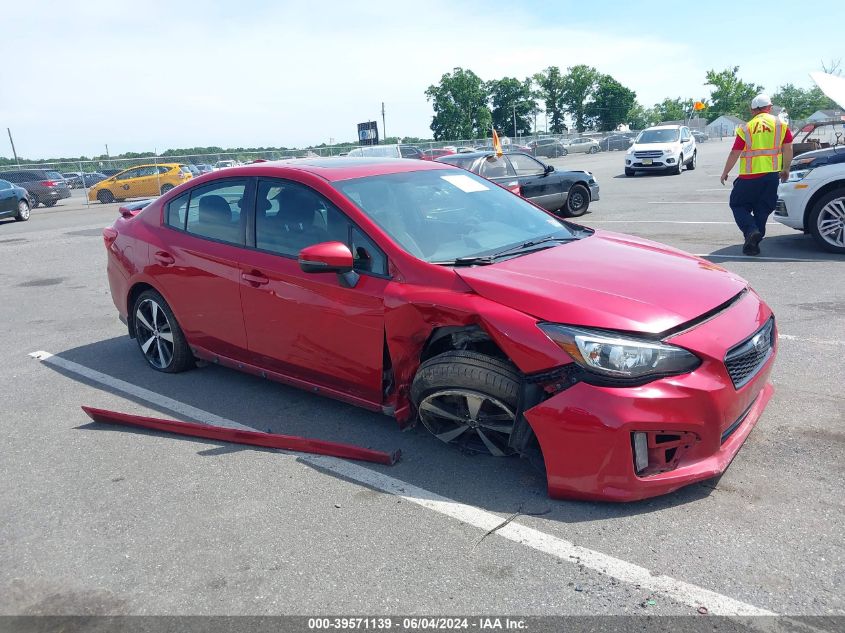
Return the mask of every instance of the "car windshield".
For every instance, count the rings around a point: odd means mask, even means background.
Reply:
[[[679,130],[675,129],[656,129],[654,130],[646,130],[641,133],[636,142],[641,144],[646,143],[668,143],[677,141],[679,137]]]
[[[477,257],[496,253],[501,250],[552,235],[563,240],[579,237],[568,225],[502,188],[469,172],[458,170],[425,170],[352,179],[336,183],[337,188],[408,252],[425,261],[436,263],[452,263],[455,259]]]

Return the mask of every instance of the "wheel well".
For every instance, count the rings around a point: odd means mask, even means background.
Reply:
[[[453,326],[436,328],[431,333],[422,350],[420,358],[421,363],[433,357],[448,351],[468,350],[473,351],[506,361],[511,362],[507,356],[481,327],[473,325],[471,326]]]
[[[155,290],[151,285],[142,282],[140,283],[136,283],[130,290],[127,299],[127,325],[130,337],[134,338],[134,334],[135,330],[134,325],[134,319],[132,309],[137,298],[141,293],[147,290]]]
[[[845,189],[845,181],[841,180],[837,180],[823,186],[816,192],[811,197],[804,209],[803,222],[804,231],[809,231],[808,220],[809,215],[817,202],[821,197],[834,190],[841,188]]]

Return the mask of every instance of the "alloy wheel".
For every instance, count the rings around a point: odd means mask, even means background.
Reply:
[[[419,403],[420,418],[427,429],[439,439],[448,443],[456,443],[467,450],[498,456],[505,456],[515,452],[509,445],[509,440],[514,428],[515,414],[508,406],[497,399],[479,392],[460,389],[435,391]]]
[[[841,197],[833,199],[829,202],[820,210],[817,220],[817,225],[819,234],[825,241],[834,246],[841,248],[845,247],[845,197]]]
[[[28,220],[30,216],[30,206],[26,201],[22,200],[18,204],[18,218],[21,220]]]
[[[165,312],[160,305],[151,299],[146,299],[138,305],[135,315],[136,334],[140,347],[148,362],[155,368],[164,369],[168,367],[173,360],[174,350],[174,342],[172,328]]]

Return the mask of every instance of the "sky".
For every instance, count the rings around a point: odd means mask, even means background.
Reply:
[[[19,158],[40,158],[102,155],[107,143],[110,154],[202,146],[239,147],[294,147],[355,140],[357,123],[376,119],[383,137],[381,103],[385,104],[386,135],[431,138],[432,107],[424,90],[456,67],[470,69],[485,80],[513,77],[523,79],[550,66],[592,65],[636,92],[639,101],[648,107],[666,97],[701,98],[710,95],[704,81],[706,70],[739,66],[741,79],[762,85],[770,92],[789,82],[807,89],[813,85],[808,73],[845,56],[841,38],[823,25],[845,23],[845,2],[827,2],[823,17],[801,18],[794,2],[739,3],[718,1],[660,4],[635,1],[493,0],[288,1],[208,0],[201,2],[93,0],[60,3],[35,1],[3,3],[4,32],[0,42],[5,77],[0,82],[0,127],[11,129]],[[0,137],[0,156],[13,156],[7,134]],[[759,32],[762,40],[756,46],[747,34]]]

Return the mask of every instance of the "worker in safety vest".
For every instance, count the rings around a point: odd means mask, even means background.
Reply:
[[[751,102],[752,119],[746,123],[737,127],[735,140],[721,176],[721,184],[725,184],[734,165],[740,161],[739,176],[734,182],[729,202],[737,225],[744,235],[745,240],[742,251],[746,255],[760,255],[759,244],[764,236],[767,219],[776,207],[778,183],[787,181],[792,154],[792,135],[786,124],[780,119],[770,114],[772,103],[768,95],[758,94]]]

